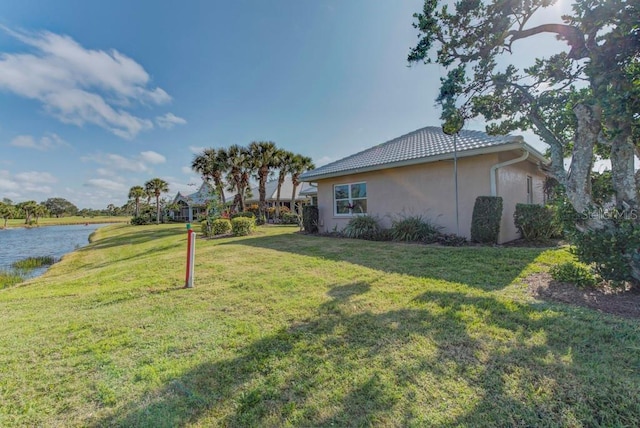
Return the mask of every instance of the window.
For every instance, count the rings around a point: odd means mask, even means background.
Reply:
[[[367,214],[367,194],[366,183],[354,183],[352,184],[343,184],[334,186],[334,215],[347,216],[357,214]]]
[[[527,203],[529,204],[533,204],[533,181],[531,176],[527,176]]]

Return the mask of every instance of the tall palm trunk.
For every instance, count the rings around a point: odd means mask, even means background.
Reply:
[[[158,193],[157,192],[155,196],[156,198],[156,223],[159,224],[160,224],[160,213],[159,198],[160,194]]]
[[[139,217],[139,207],[140,199],[141,198],[137,197],[135,199],[135,216],[138,217]]]
[[[276,194],[276,201],[275,214],[276,218],[279,222],[280,219],[281,191],[282,184],[285,182],[286,173],[284,169],[282,169],[279,174],[278,178],[278,182]]]

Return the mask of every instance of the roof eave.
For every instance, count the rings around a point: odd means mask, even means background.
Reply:
[[[452,159],[454,158],[454,153],[450,152],[444,154],[407,160],[364,167],[317,175],[308,176],[302,175],[299,179],[309,182],[350,175],[376,171],[392,168],[409,166],[423,164]],[[546,164],[550,162],[539,152],[519,138],[519,141],[515,141],[505,144],[462,151],[458,153],[458,158],[469,157],[474,156],[501,152],[516,149],[522,149],[527,151],[540,162]]]

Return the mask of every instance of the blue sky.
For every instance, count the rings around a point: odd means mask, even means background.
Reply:
[[[199,179],[188,169],[194,154],[206,147],[224,147],[259,140],[272,140],[280,147],[312,157],[319,166],[424,126],[441,124],[434,100],[443,70],[436,65],[407,66],[406,55],[418,38],[411,15],[421,9],[423,0],[231,1],[35,1],[0,2],[0,198],[42,201],[50,197],[64,197],[80,207],[103,208],[111,203],[123,205],[130,187],[159,176],[169,182],[171,196],[178,191],[192,192]],[[480,120],[467,123],[469,129],[484,129]],[[545,148],[529,138],[538,149]]]

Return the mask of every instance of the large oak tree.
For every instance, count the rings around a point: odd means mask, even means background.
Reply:
[[[434,62],[446,68],[448,74],[443,78],[437,102],[441,105],[445,122],[457,117],[483,117],[489,124],[487,129],[491,134],[531,129],[548,145],[551,162],[548,173],[564,187],[568,199],[578,213],[592,212],[597,208],[592,193],[590,177],[595,153],[611,159],[613,200],[618,210],[635,213],[627,219],[625,235],[633,235],[628,245],[615,248],[620,252],[630,279],[640,282],[640,226],[638,222],[640,175],[634,171],[634,155],[640,156],[640,6],[637,0],[578,0],[573,4],[572,13],[555,22],[532,24],[555,1],[551,0],[459,0],[452,8],[435,0],[426,0],[422,12],[414,14],[420,39],[408,56],[409,62]],[[566,47],[545,58],[534,58],[524,69],[508,64],[508,55],[521,47],[524,39],[540,38],[544,34],[552,34],[566,43]],[[600,231],[600,236],[616,235],[619,222],[606,216],[588,215],[578,226],[579,232],[585,235]],[[570,168],[564,168],[564,157],[571,157]]]

